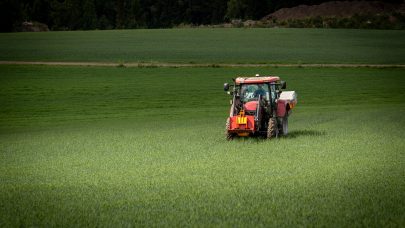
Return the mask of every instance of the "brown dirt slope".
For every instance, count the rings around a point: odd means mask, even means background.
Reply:
[[[302,19],[316,17],[332,17],[341,18],[350,17],[356,14],[371,14],[392,13],[394,12],[405,13],[405,3],[399,4],[394,4],[375,1],[370,2],[368,1],[333,1],[329,2],[326,2],[319,5],[314,5],[310,6],[306,5],[302,5],[290,8],[284,8],[262,18],[266,20],[273,19],[281,20],[298,19]]]

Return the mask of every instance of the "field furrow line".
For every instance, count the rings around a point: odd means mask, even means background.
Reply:
[[[350,64],[344,63],[340,64],[318,63],[299,64],[289,63],[271,63],[267,64],[263,63],[209,63],[180,63],[150,62],[152,63],[138,62],[119,63],[111,62],[62,62],[32,61],[0,61],[0,65],[42,65],[69,66],[92,66],[115,67],[173,67],[177,68],[184,67],[307,67],[330,68],[355,68],[359,67],[374,68],[405,68],[405,64]]]

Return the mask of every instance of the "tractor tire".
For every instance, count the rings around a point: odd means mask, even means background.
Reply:
[[[268,124],[267,135],[267,139],[270,139],[278,136],[278,129],[277,122],[276,118],[270,118]]]
[[[282,124],[280,128],[280,133],[285,136],[288,134],[288,117],[284,117],[282,120]]]
[[[228,132],[228,131],[230,127],[230,118],[228,118],[226,122],[226,126],[225,131],[226,140],[230,141],[233,140],[234,136],[233,134]]]

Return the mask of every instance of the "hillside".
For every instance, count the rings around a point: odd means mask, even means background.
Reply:
[[[277,11],[263,18],[267,20],[272,19],[282,20],[299,19],[303,19],[315,17],[333,17],[340,18],[351,17],[355,15],[371,14],[376,15],[380,14],[401,13],[405,13],[405,3],[399,4],[388,3],[375,1],[371,2],[363,1],[330,1],[332,2],[327,2],[317,5],[300,5],[295,7],[289,8],[284,8]]]

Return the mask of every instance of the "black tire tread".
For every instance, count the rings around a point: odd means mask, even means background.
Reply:
[[[230,127],[230,118],[228,118],[226,122],[225,132],[226,140],[230,141],[233,140],[234,135],[233,134],[228,132],[228,131]]]
[[[278,130],[276,118],[270,118],[268,124],[267,135],[267,139],[271,139],[275,137],[277,137],[278,133]]]

